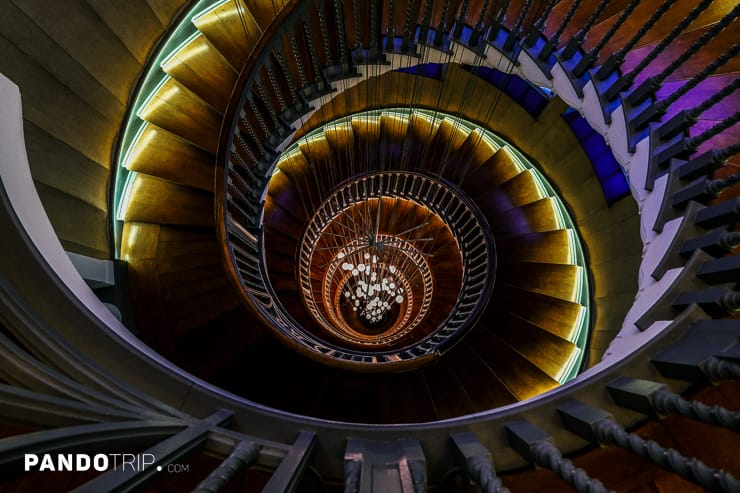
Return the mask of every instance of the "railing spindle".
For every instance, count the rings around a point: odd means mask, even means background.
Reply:
[[[639,74],[679,35],[711,4],[713,0],[702,0],[684,19],[673,28],[667,36],[663,38],[633,70],[618,79],[605,91],[604,95],[606,99],[611,100],[615,99],[620,91],[629,88]],[[620,52],[622,58],[627,54]],[[647,26],[646,32],[652,26]]]
[[[740,85],[740,77],[736,77],[732,82],[716,93],[698,105],[688,110],[683,110],[667,121],[660,125],[658,129],[658,135],[660,139],[666,140],[689,128],[698,121],[698,117],[703,113],[720,102],[735,91]]]
[[[547,41],[538,55],[538,59],[544,62],[548,61],[552,53],[559,43],[559,39],[583,0],[575,0],[563,19],[554,35],[549,39]]]
[[[598,480],[590,478],[583,469],[575,467],[571,461],[563,457],[561,451],[557,448],[548,434],[526,421],[518,421],[505,425],[505,427],[510,445],[525,459],[553,471],[556,475],[570,484],[580,493],[606,493],[610,491]]]
[[[646,457],[659,466],[671,472],[678,474],[686,479],[711,490],[729,493],[740,491],[740,482],[730,474],[722,470],[711,468],[695,458],[688,458],[673,449],[666,448],[651,440],[646,440],[634,433],[629,433],[619,424],[612,417],[608,412],[576,401],[570,401],[557,409],[567,429],[587,440],[600,443],[617,445],[642,457]]]
[[[594,48],[584,55],[577,65],[573,68],[573,74],[575,77],[579,77],[584,74],[589,67],[595,62],[600,52],[630,15],[631,15],[635,8],[640,4],[642,0],[632,0],[622,12],[616,21],[611,25],[609,29]]]
[[[629,102],[634,106],[651,96],[661,87],[666,78],[707,43],[720,33],[731,22],[740,14],[740,3],[733,10],[716,23],[677,57],[666,67],[656,75],[648,78],[630,93],[629,98]]]
[[[595,23],[598,18],[600,17],[610,0],[601,0],[594,11],[589,18],[586,23],[576,34],[573,38],[571,38],[561,54],[562,58],[567,60],[573,57],[585,40],[587,34]]]

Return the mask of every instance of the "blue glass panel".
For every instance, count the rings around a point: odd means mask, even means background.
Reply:
[[[536,117],[541,113],[550,100],[538,87],[531,84],[527,81],[515,75],[510,74],[488,67],[474,67],[470,65],[462,64],[463,69],[467,70],[500,89],[522,106],[527,112]]]
[[[394,36],[393,41],[393,51],[395,52],[399,52],[401,51],[401,47],[403,43],[403,38],[400,36]],[[388,39],[387,35],[383,35],[382,38],[382,46],[385,48],[387,44],[387,39]]]
[[[524,97],[520,102],[525,109],[529,113],[533,115],[539,115],[543,111],[549,100],[541,97],[541,96],[537,91],[533,90],[528,90]]]
[[[574,133],[578,139],[582,142],[592,136],[595,133],[586,120],[578,115],[578,118],[570,123],[571,128]]]
[[[517,76],[510,76],[505,92],[510,96],[517,101],[521,101],[527,91],[531,86],[525,81]]]
[[[473,32],[472,28],[468,26],[464,26],[460,35],[460,42],[466,45],[468,45]]]
[[[399,72],[409,73],[439,80],[442,79],[445,64],[437,63],[427,63],[396,69]]]
[[[611,204],[624,197],[628,196],[630,193],[629,187],[624,176],[621,171],[609,177],[601,182],[607,203]]]
[[[628,181],[621,168],[601,135],[594,131],[585,119],[575,110],[569,107],[561,116],[569,125],[586,153],[600,182],[606,200],[609,205],[630,194]]]

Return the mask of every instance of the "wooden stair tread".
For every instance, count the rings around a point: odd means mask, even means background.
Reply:
[[[503,340],[490,331],[479,331],[475,330],[470,333],[471,343],[480,357],[484,360],[505,384],[512,394],[519,400],[524,400],[556,387],[558,383]]]
[[[577,301],[577,285],[580,274],[580,269],[577,265],[565,264],[556,264],[533,262],[507,262],[499,265],[497,271],[497,282],[501,282],[527,290],[570,301]]]
[[[579,304],[537,293],[524,290],[511,286],[496,284],[490,306],[505,307],[505,310],[522,318],[562,338],[569,340],[583,309]],[[491,316],[488,312],[483,315],[483,320],[490,321]]]

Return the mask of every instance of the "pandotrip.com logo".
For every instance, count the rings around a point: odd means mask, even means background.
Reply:
[[[157,462],[156,455],[149,453],[112,453],[106,454],[100,453],[96,454],[72,453],[40,454],[26,453],[24,457],[24,472],[58,472],[62,471],[75,472],[96,471],[101,472],[108,471],[141,472],[154,466]],[[156,465],[156,470],[160,472],[164,470],[171,473],[189,472],[189,464],[174,464]]]

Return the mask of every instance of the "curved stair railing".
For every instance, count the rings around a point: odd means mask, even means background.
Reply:
[[[87,429],[92,443],[116,429],[113,419],[134,419],[136,429],[148,429],[142,436],[178,438],[178,447],[166,439],[158,444],[166,457],[189,452],[208,429],[213,453],[227,459],[202,488],[216,490],[228,480],[230,467],[247,467],[255,455],[251,443],[267,443],[286,459],[286,467],[276,465],[270,452],[264,462],[283,491],[291,491],[310,457],[310,438],[302,434],[294,445],[275,446],[278,438],[310,428],[323,444],[322,471],[328,477],[345,477],[349,491],[356,491],[362,480],[383,457],[394,457],[400,473],[409,473],[410,482],[396,491],[425,491],[426,475],[438,480],[454,456],[474,480],[488,491],[504,491],[491,460],[507,469],[524,464],[538,464],[550,469],[581,491],[602,491],[605,487],[562,455],[582,447],[583,442],[614,443],[702,486],[719,491],[737,491],[739,485],[734,477],[624,431],[637,418],[622,411],[626,407],[647,415],[677,412],[736,430],[737,414],[723,408],[708,409],[699,403],[691,405],[660,388],[669,382],[678,393],[693,384],[738,379],[740,367],[737,345],[740,323],[727,315],[738,311],[738,256],[722,256],[738,242],[731,230],[740,218],[740,200],[735,195],[723,200],[722,192],[737,182],[736,173],[717,179],[712,173],[738,150],[735,145],[693,158],[693,141],[684,133],[676,136],[679,152],[669,155],[670,172],[658,178],[652,191],[643,189],[643,182],[633,183],[636,198],[645,211],[646,266],[651,268],[670,258],[663,271],[652,276],[665,281],[656,292],[648,279],[633,316],[627,316],[626,326],[638,318],[650,337],[634,336],[638,342],[624,354],[609,358],[570,383],[536,399],[478,415],[429,424],[370,427],[291,416],[221,393],[192,378],[186,395],[173,393],[168,384],[183,384],[168,367],[110,333],[104,336],[113,341],[109,361],[95,361],[115,380],[122,381],[136,371],[156,376],[161,385],[140,394],[144,402],[190,410],[174,417],[156,410],[166,421],[159,423],[136,417],[152,413],[125,399],[114,400],[117,391],[103,387],[101,397],[90,392],[96,386],[86,377],[98,371],[63,358],[55,364],[67,377],[57,376],[55,382],[79,389],[70,399],[50,398],[49,384],[36,393],[37,384],[21,375],[37,377],[44,367],[41,359],[4,360],[4,378],[13,382],[0,388],[0,396],[13,406],[0,406],[6,418],[17,419],[20,412],[39,426],[74,425],[71,416],[103,426]],[[232,115],[256,107],[253,116],[229,121],[221,154],[224,216],[233,215],[252,220],[244,228],[229,222],[228,233],[248,237],[257,225],[254,219],[260,196],[225,192],[231,182],[266,179],[280,144],[289,131],[281,119],[290,107],[279,113],[244,92],[240,103],[233,108]],[[583,88],[583,99],[559,62],[552,62],[552,87],[594,120],[631,176],[648,173],[662,144],[653,133],[639,137],[627,126],[625,105],[604,104],[630,85],[618,74],[621,51],[605,75],[602,66]],[[47,292],[72,298],[33,247],[8,198],[4,169],[2,223],[14,235],[2,235],[3,278],[3,324],[9,333],[20,339],[37,321],[38,300],[28,297],[28,304],[10,288],[21,280],[17,271],[7,266],[15,251],[34,268],[25,273]],[[66,344],[85,348],[84,338],[104,325],[81,306],[70,303],[61,310],[52,307],[44,311],[46,346],[35,349],[46,360]],[[79,427],[61,431],[42,431],[37,435],[20,435],[0,440],[4,471],[18,475],[18,456],[33,442],[42,450],[59,451],[74,445]],[[316,51],[311,49],[313,83],[300,89],[305,98],[328,91],[333,77],[352,75],[350,67],[332,65],[319,72]],[[109,471],[96,480],[97,491],[137,484],[162,472],[150,467],[123,478]],[[518,70],[531,80],[551,80],[525,50],[518,51]],[[267,63],[269,50],[263,50],[259,62],[251,64],[241,77],[255,83],[253,95],[265,91],[257,68]],[[242,170],[235,154],[240,145],[234,133],[237,124],[252,141],[245,144],[254,159]],[[236,433],[220,428],[232,413],[215,411],[223,407],[234,410]],[[119,365],[133,354],[147,362],[141,369]],[[1,345],[15,355],[22,354],[6,336]],[[372,444],[386,442],[385,456]],[[534,47],[552,42],[539,35]],[[347,436],[359,437],[366,443],[346,442]],[[428,14],[419,30],[431,29]],[[423,451],[436,451],[425,461]],[[657,220],[663,230],[652,231]],[[13,124],[18,125],[17,115],[10,115]],[[736,121],[731,119],[721,125],[725,128]],[[192,421],[187,415],[207,417]],[[465,26],[474,32],[482,26]]]

